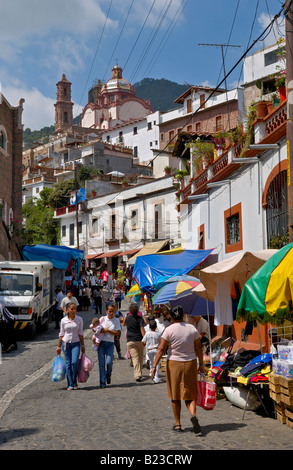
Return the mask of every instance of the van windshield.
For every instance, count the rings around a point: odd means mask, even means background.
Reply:
[[[24,296],[29,296],[33,295],[33,276],[20,274],[0,273],[0,295],[15,296],[15,295]]]

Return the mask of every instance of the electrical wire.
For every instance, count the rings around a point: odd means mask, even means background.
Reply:
[[[102,30],[99,40],[94,56],[88,75],[81,98],[80,98],[78,107],[76,113],[77,116],[79,113],[78,111],[81,106],[82,100],[92,71],[96,58],[97,54],[99,50],[104,33],[105,29],[109,16],[112,5],[113,0],[111,0],[109,6],[104,24]]]
[[[282,5],[282,9],[275,15],[271,21],[265,28],[259,36],[254,40],[250,46],[248,46],[246,50],[232,67],[222,80],[212,91],[203,103],[201,103],[199,107],[194,111],[181,129],[184,129],[198,112],[199,112],[203,105],[205,105],[211,98],[231,74],[243,60],[251,49],[255,46],[256,43],[262,40],[263,35],[270,33],[272,27],[275,22],[280,16],[283,11],[284,7]],[[150,160],[150,161],[146,166],[146,168],[153,164],[154,161],[167,149],[170,144],[180,134],[177,132],[170,141],[166,144],[164,148],[159,151],[154,158]],[[142,169],[140,174],[136,174],[138,176],[144,172],[145,168]],[[112,200],[116,198],[117,194],[112,198]],[[250,37],[251,37],[251,32]]]

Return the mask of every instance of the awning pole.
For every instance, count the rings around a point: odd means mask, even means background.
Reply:
[[[257,320],[257,326],[259,338],[261,352],[262,354],[262,344],[260,332],[259,326],[259,322]]]

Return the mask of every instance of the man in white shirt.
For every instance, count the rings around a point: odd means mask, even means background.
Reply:
[[[63,316],[67,315],[66,314],[66,309],[68,304],[70,303],[74,303],[77,307],[79,306],[79,302],[77,300],[75,296],[74,298],[72,291],[68,291],[67,294],[62,300],[60,305],[63,312]]]

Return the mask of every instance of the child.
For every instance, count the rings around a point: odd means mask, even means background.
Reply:
[[[157,326],[157,324],[155,320],[151,320],[149,324],[150,329],[145,335],[142,340],[143,343],[146,347],[146,352],[148,356],[150,363],[150,369],[152,369],[152,365],[154,361],[160,341],[162,333],[158,331]],[[155,383],[159,383],[160,381],[158,374],[159,368],[159,363],[158,363],[153,381]]]
[[[94,319],[93,317],[92,323],[90,326],[90,327],[94,332],[95,333],[92,338],[93,346],[93,350],[97,350],[99,346],[99,344],[103,338],[104,337],[104,333],[101,333],[101,331],[103,328],[103,327],[100,323],[99,319],[96,316]]]

